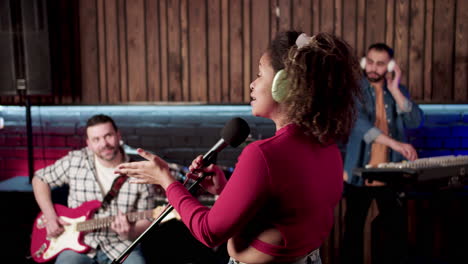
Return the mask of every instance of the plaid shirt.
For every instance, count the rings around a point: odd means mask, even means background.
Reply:
[[[69,185],[68,203],[68,207],[75,208],[88,201],[95,200],[102,201],[105,195],[102,192],[96,178],[96,170],[94,160],[94,153],[87,148],[75,151],[71,151],[68,155],[58,160],[53,164],[36,172],[35,175],[52,188],[64,185]],[[94,218],[99,218],[116,215],[119,210],[124,213],[130,212],[147,210],[155,208],[155,190],[152,185],[140,184],[131,184],[127,181],[122,185],[118,194],[111,202],[109,206],[104,210],[100,209],[94,214]],[[85,235],[84,240],[85,243],[95,249],[99,248],[105,252],[109,258],[116,259],[132,242],[128,240],[122,240],[110,227],[96,230]]]

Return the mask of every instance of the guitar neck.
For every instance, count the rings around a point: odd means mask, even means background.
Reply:
[[[109,227],[114,220],[116,216],[108,216],[110,217],[91,219],[77,224],[76,228],[78,232],[87,231],[91,231],[97,229]],[[153,215],[153,210],[146,210],[148,211],[134,212],[133,212],[126,214],[126,216],[129,222],[134,222],[141,219],[147,218],[151,218]]]

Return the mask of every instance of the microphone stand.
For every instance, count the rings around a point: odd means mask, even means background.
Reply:
[[[128,256],[133,250],[142,240],[145,236],[147,234],[154,228],[157,226],[159,226],[163,219],[174,209],[172,205],[170,205],[150,226],[136,239],[133,242],[118,258],[113,260],[111,264],[119,263],[123,263]],[[202,173],[203,174],[199,177],[197,179],[188,189],[189,192],[194,191],[196,190],[195,188],[203,181],[208,174]],[[205,160],[206,164],[206,165],[203,166],[207,166],[212,163],[214,159],[215,160],[217,155],[215,153],[211,155],[209,155],[208,159]]]

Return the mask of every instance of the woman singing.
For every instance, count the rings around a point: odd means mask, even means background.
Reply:
[[[167,163],[158,157],[140,149],[139,153],[148,161],[121,164],[117,172],[136,178],[132,182],[159,184],[166,190],[168,199],[180,215],[182,220],[197,239],[211,248],[228,240],[228,252],[231,258],[229,263],[321,263],[318,249],[329,234],[333,223],[333,210],[341,198],[343,170],[341,155],[336,143],[346,141],[355,119],[355,100],[359,95],[359,84],[360,74],[359,65],[350,47],[342,39],[326,33],[321,33],[311,37],[299,32],[290,31],[279,33],[261,57],[257,76],[250,86],[252,115],[271,119],[276,124],[276,132],[273,137],[251,143],[241,153],[231,178],[227,181],[222,171],[214,164],[203,169],[201,155],[191,163],[190,169],[214,173],[206,178],[202,185],[205,189],[220,196],[211,208],[205,207],[170,175]]]

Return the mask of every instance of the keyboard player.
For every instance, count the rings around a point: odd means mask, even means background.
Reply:
[[[379,210],[379,215],[376,219],[383,225],[382,230],[387,230],[390,236],[384,239],[385,243],[378,248],[379,256],[373,256],[374,263],[400,263],[405,256],[405,232],[406,220],[403,206],[396,192],[381,182],[375,181],[369,182],[352,173],[353,169],[388,162],[397,162],[404,159],[411,160],[417,159],[417,154],[414,148],[409,144],[405,143],[404,129],[418,127],[423,119],[422,111],[415,102],[411,101],[408,91],[400,82],[402,72],[398,65],[393,58],[393,50],[385,44],[377,43],[370,46],[362,63],[365,78],[362,82],[362,89],[363,97],[358,114],[358,118],[346,148],[345,167],[344,175],[346,204],[345,229],[342,256],[343,263],[363,264],[363,235],[364,225],[371,202],[376,199]]]

